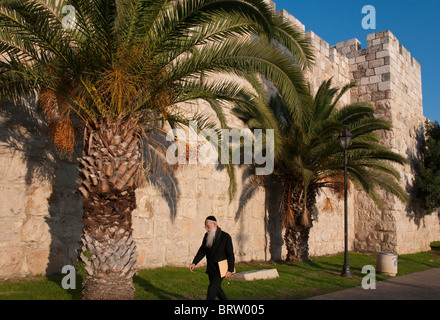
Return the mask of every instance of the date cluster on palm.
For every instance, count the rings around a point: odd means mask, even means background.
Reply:
[[[96,130],[86,130],[83,156],[78,159],[80,172],[79,191],[84,195],[83,206],[84,210],[83,221],[82,252],[80,256],[85,265],[88,277],[83,286],[83,299],[132,299],[134,292],[132,278],[135,272],[137,255],[136,246],[132,234],[132,212],[136,206],[134,179],[136,172],[140,166],[141,156],[139,142],[139,137],[128,121],[124,123],[102,121]]]

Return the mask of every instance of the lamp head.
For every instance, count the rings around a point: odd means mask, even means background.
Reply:
[[[352,137],[353,136],[351,132],[344,126],[344,130],[342,132],[338,137],[341,146],[344,150],[347,149],[348,149],[351,143]]]

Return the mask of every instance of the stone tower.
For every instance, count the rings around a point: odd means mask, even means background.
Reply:
[[[362,50],[358,40],[354,39],[338,43],[333,47],[349,59],[350,78],[358,83],[358,87],[351,90],[351,103],[364,101],[373,103],[376,108],[376,115],[390,121],[393,127],[392,131],[382,133],[383,143],[394,151],[408,158],[409,164],[403,167],[398,167],[402,177],[403,187],[412,195],[415,173],[413,168],[420,157],[419,145],[424,136],[423,131],[425,119],[423,114],[421,74],[421,66],[401,44],[391,32],[387,31],[377,32],[367,36],[367,48]],[[377,208],[361,194],[356,195],[355,226],[355,249],[359,251],[366,251],[375,252],[384,250],[397,253],[421,251],[429,249],[428,243],[423,243],[417,239],[416,233],[422,231],[423,214],[416,209],[414,205],[406,206],[390,194],[383,192],[384,206],[381,210]]]
[[[315,63],[306,75],[313,91],[317,90],[322,81],[332,78],[333,86],[341,87],[352,81],[357,82],[357,87],[351,89],[350,93],[342,97],[340,105],[359,102],[370,102],[376,107],[376,116],[387,119],[393,126],[391,131],[381,133],[382,143],[396,152],[408,158],[408,165],[398,167],[402,180],[402,185],[411,195],[414,185],[415,165],[420,157],[419,146],[424,137],[423,130],[425,119],[423,114],[421,74],[421,66],[389,30],[374,33],[367,35],[367,47],[361,50],[361,42],[357,39],[351,39],[332,46],[311,30],[306,31],[306,26],[285,10],[279,10],[278,14],[294,23],[300,30],[304,32],[314,51]],[[349,236],[351,250],[372,252],[387,251],[398,253],[406,253],[429,250],[429,242],[439,237],[440,229],[438,215],[425,216],[413,205],[405,205],[392,195],[382,191],[384,205],[380,210],[364,193],[353,191],[349,200]],[[319,212],[310,233],[310,255],[319,255],[343,251],[342,232],[342,204],[335,199],[335,212]]]

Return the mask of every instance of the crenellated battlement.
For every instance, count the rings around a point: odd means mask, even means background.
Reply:
[[[400,60],[415,68],[416,70],[420,70],[421,68],[420,64],[403,45],[402,46],[396,36],[389,30],[381,31],[367,35],[367,49],[361,49],[361,42],[356,38],[340,42],[333,46],[335,48],[341,53],[347,56],[348,58],[357,57],[361,55],[367,55],[373,52],[382,52],[377,55],[380,56],[391,56],[395,61]],[[391,54],[386,54],[388,50]]]
[[[277,11],[275,3],[268,0],[272,7],[280,17],[291,22],[304,32],[314,50],[315,58],[315,64],[311,70],[307,72],[307,77],[314,90],[319,86],[320,82],[329,78],[333,78],[336,85],[341,86],[351,81],[357,82],[358,87],[352,91],[351,102],[368,101],[374,103],[388,99],[403,99],[405,103],[399,105],[399,108],[406,107],[411,108],[413,113],[417,113],[417,118],[422,119],[423,117],[421,75],[421,65],[401,43],[390,30],[375,32],[367,36],[367,47],[362,49],[360,41],[355,38],[339,42],[332,46],[311,30],[307,31],[305,25],[284,9]],[[390,117],[390,112],[385,112],[384,116]]]

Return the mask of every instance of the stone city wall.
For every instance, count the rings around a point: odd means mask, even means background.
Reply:
[[[82,211],[79,195],[73,193],[76,187],[75,180],[79,174],[76,165],[56,160],[49,150],[49,144],[43,128],[43,123],[37,114],[9,105],[3,105],[0,109],[0,277],[10,277],[31,274],[40,274],[60,272],[62,266],[66,264],[73,264],[77,256],[78,241],[81,235],[82,229],[81,219]]]

